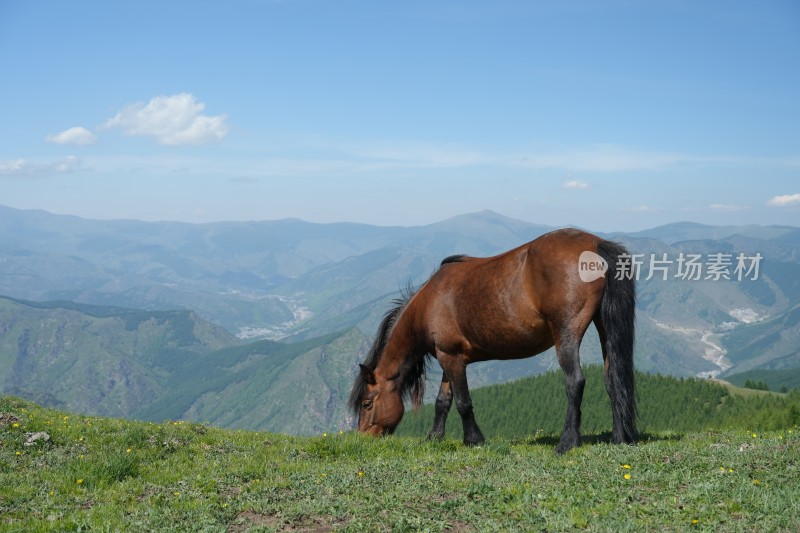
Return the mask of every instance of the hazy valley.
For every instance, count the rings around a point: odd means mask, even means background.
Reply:
[[[473,213],[421,227],[379,227],[357,224],[313,224],[295,220],[201,224],[98,221],[0,207],[0,330],[0,392],[16,394],[49,405],[88,413],[159,420],[183,418],[221,425],[305,434],[350,426],[343,406],[357,362],[362,359],[380,318],[401,290],[425,281],[443,257],[457,253],[486,256],[517,246],[555,228],[509,219],[491,212]],[[715,376],[723,378],[748,371],[764,376],[800,366],[800,228],[762,226],[716,227],[682,222],[637,233],[604,235],[620,241],[642,258],[639,286],[636,361],[638,370],[680,376]],[[481,364],[469,369],[472,386],[493,384],[540,373],[555,366],[552,352],[524,361]],[[730,260],[725,271],[729,278],[689,280],[679,276],[679,257],[700,256],[707,270],[716,253]],[[591,329],[581,350],[585,363],[600,361],[596,335]],[[750,261],[760,255],[756,272],[735,272],[739,254]]]

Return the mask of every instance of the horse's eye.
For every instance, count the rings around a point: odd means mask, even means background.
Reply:
[[[362,404],[362,408],[366,410],[367,410],[371,409],[373,405],[373,401],[371,400],[365,400]]]

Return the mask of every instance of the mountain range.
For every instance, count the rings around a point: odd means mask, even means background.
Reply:
[[[222,425],[304,434],[350,426],[344,403],[358,361],[362,360],[381,317],[400,292],[425,281],[444,257],[459,253],[485,257],[512,248],[554,229],[486,212],[467,214],[422,227],[383,227],[349,223],[317,224],[294,220],[200,224],[114,220],[104,221],[0,207],[0,320],[0,391],[81,412],[156,420],[186,418]],[[740,372],[766,371],[800,367],[800,228],[781,226],[712,226],[678,222],[641,232],[598,234],[624,243],[640,262],[636,360],[638,370],[681,376],[731,376]],[[470,369],[471,386],[488,385],[539,373],[557,366],[552,350],[529,360],[481,363]],[[601,361],[596,333],[591,329],[581,350],[584,363]],[[703,271],[697,280],[686,277],[686,262],[694,256]]]

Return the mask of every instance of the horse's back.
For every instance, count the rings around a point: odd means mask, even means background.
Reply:
[[[603,241],[600,237],[578,229],[568,228],[553,231],[508,251],[491,257],[473,257],[461,255],[451,256],[442,261],[441,267],[430,280],[442,287],[447,287],[468,294],[485,293],[500,294],[512,290],[516,295],[526,285],[525,296],[530,298],[538,292],[546,292],[549,299],[553,297],[551,285],[568,283],[573,284],[580,280],[579,265],[581,254],[587,251],[597,253],[599,243]]]

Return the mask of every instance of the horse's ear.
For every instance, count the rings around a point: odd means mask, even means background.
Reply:
[[[359,364],[362,377],[367,384],[374,385],[376,384],[376,379],[373,371],[363,364]]]

